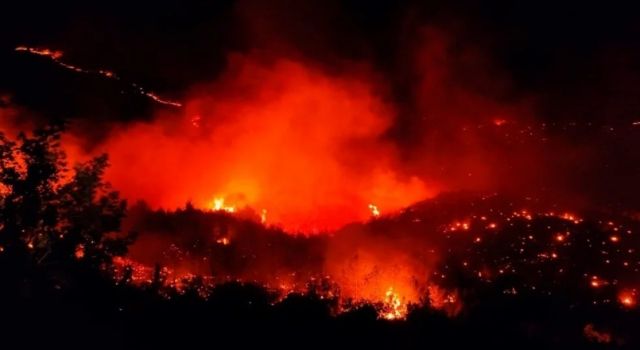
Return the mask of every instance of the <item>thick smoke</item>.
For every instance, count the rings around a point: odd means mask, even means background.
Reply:
[[[383,137],[395,119],[394,107],[384,102],[367,73],[333,76],[310,64],[280,58],[263,61],[255,57],[235,56],[230,58],[228,71],[215,83],[194,88],[184,110],[176,114],[159,115],[153,121],[130,124],[114,129],[105,142],[95,149],[110,153],[112,166],[106,176],[127,198],[147,200],[154,207],[174,209],[191,200],[199,208],[211,208],[216,198],[224,199],[225,205],[240,208],[248,206],[257,211],[265,210],[267,222],[280,224],[292,231],[300,230],[308,232],[337,228],[349,222],[366,219],[371,215],[368,206],[372,203],[387,211],[393,211],[434,194],[437,190],[409,173],[405,173],[398,159],[396,145]]]

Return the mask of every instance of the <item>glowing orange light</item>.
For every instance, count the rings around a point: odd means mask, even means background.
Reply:
[[[381,313],[381,317],[387,320],[395,320],[402,319],[406,316],[407,308],[405,304],[401,300],[398,294],[394,292],[393,287],[390,287],[385,294],[384,304]]]
[[[61,51],[46,49],[41,49],[22,46],[20,46],[15,48],[15,51],[24,51],[37,55],[50,57],[52,59],[56,60],[63,56],[63,52]]]
[[[493,120],[493,124],[497,126],[501,126],[505,124],[506,124],[507,121],[504,119],[497,118]]]
[[[84,258],[85,254],[84,246],[80,244],[80,245],[77,246],[74,254],[77,259],[81,259]]]
[[[380,212],[377,206],[373,204],[369,204],[368,206],[372,216],[374,217],[378,217],[380,216]]]
[[[610,241],[615,243],[619,241],[619,237],[614,235],[613,235],[611,236],[610,237]]]
[[[631,308],[635,307],[637,302],[635,292],[626,290],[619,293],[618,298],[619,301],[624,307]]]
[[[17,46],[14,51],[29,53],[40,56],[48,57],[58,65],[64,68],[78,73],[93,74],[99,75],[112,80],[120,80],[120,78],[116,76],[114,72],[102,69],[98,70],[94,70],[86,69],[66,63],[60,60],[63,55],[63,51],[53,50],[46,48],[42,49],[24,46]],[[181,103],[162,98],[154,93],[146,90],[135,83],[131,83],[130,85],[141,94],[161,104],[177,107],[182,107]]]
[[[211,210],[216,211],[224,211],[230,213],[234,213],[235,211],[235,207],[233,206],[225,206],[225,199],[222,197],[217,197],[219,198],[215,198],[210,206]]]
[[[222,237],[224,238],[220,238],[216,240],[216,242],[225,246],[229,244],[230,242],[230,240],[226,237]]]
[[[266,224],[267,218],[267,210],[262,208],[260,216],[261,222],[262,224]]]

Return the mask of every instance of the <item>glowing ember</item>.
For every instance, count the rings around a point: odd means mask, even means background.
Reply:
[[[497,126],[501,126],[507,123],[507,120],[503,119],[501,119],[497,118],[493,120],[493,124]]]
[[[60,51],[47,49],[41,49],[29,47],[21,46],[15,48],[15,51],[23,51],[28,52],[32,54],[49,57],[53,59],[59,59],[64,54]]]
[[[627,308],[633,308],[635,307],[637,302],[636,298],[636,294],[635,291],[627,290],[623,290],[623,291],[619,293],[618,298],[619,301],[622,305],[623,306]]]
[[[84,258],[85,254],[85,250],[83,245],[78,245],[75,250],[74,254],[77,259],[81,259]]]
[[[380,216],[380,212],[377,206],[373,204],[369,204],[368,206],[371,212],[372,217],[378,217]]]
[[[218,243],[227,246],[225,245],[229,245],[230,241],[228,238],[224,237],[222,238],[220,238],[215,241]]]
[[[596,288],[598,288],[604,285],[607,285],[608,283],[608,282],[601,280],[596,276],[593,276],[591,281],[590,283],[591,287]]]
[[[266,209],[262,209],[260,215],[260,220],[263,225],[266,224],[267,220],[267,211]]]

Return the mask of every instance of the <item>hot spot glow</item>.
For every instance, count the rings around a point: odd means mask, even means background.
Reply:
[[[635,307],[637,302],[636,298],[636,294],[635,291],[631,290],[624,290],[619,293],[618,298],[618,299],[622,306],[626,307],[627,308],[633,308]]]
[[[81,259],[84,258],[85,254],[85,250],[83,245],[81,244],[76,247],[74,254],[77,259]]]
[[[407,310],[406,304],[402,302],[401,297],[394,291],[393,287],[389,287],[385,294],[383,306],[380,313],[381,317],[388,320],[395,320],[402,319],[406,316]]]
[[[380,212],[377,206],[373,204],[369,204],[368,206],[370,210],[372,216],[374,217],[378,217],[380,216]]]
[[[209,208],[214,211],[224,211],[230,213],[236,212],[235,211],[235,207],[233,206],[229,206],[225,205],[225,199],[222,197],[218,197],[213,200],[210,205]]]

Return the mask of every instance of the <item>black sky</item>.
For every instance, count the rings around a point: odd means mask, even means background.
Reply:
[[[512,78],[514,95],[535,95],[544,119],[628,121],[638,117],[640,106],[637,96],[640,79],[640,25],[638,13],[632,6],[614,2],[582,3],[483,1],[327,1],[204,1],[125,2],[121,1],[41,2],[26,1],[3,5],[0,26],[0,90],[13,96],[14,102],[50,116],[129,119],[144,117],[157,107],[137,97],[119,93],[122,88],[94,78],[75,77],[40,59],[17,54],[12,49],[18,45],[51,47],[64,51],[66,60],[87,67],[107,67],[124,77],[170,97],[181,98],[194,84],[212,81],[224,69],[227,55],[232,52],[269,51],[302,57],[330,68],[345,60],[366,62],[386,76],[400,96],[407,81],[400,78],[406,51],[420,27],[431,26],[445,28],[459,46],[472,45],[482,48],[493,64]]]

